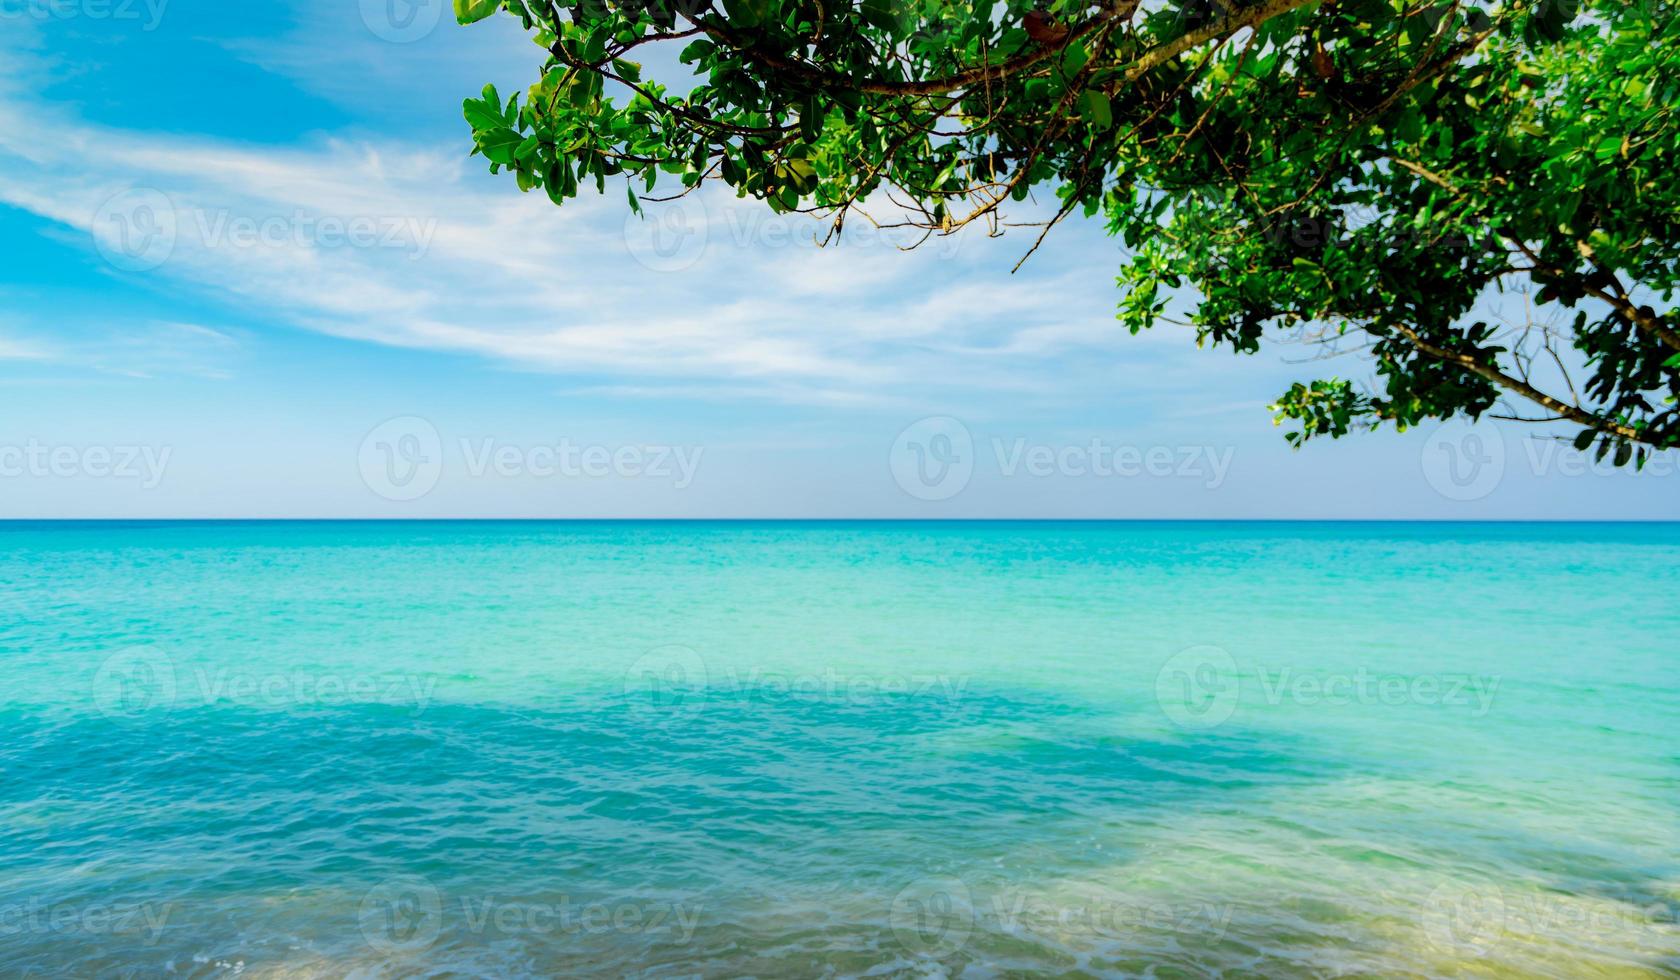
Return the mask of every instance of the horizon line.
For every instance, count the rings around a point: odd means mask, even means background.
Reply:
[[[331,523],[402,524],[444,523],[478,524],[552,523],[557,524],[737,524],[760,523],[801,524],[869,524],[1296,524],[1573,524],[1618,525],[1680,524],[1680,518],[1326,518],[1252,517],[1165,518],[1147,517],[1110,518],[1101,517],[641,517],[308,517],[0,517],[0,526],[24,524],[284,524]]]

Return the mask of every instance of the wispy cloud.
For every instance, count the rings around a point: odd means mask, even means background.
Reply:
[[[49,355],[45,350],[34,345],[0,335],[0,359],[21,360],[35,360],[44,359]]]
[[[862,231],[838,247],[816,248],[817,224],[712,190],[631,217],[617,190],[556,209],[539,194],[522,196],[462,153],[462,144],[422,145],[391,139],[321,138],[308,145],[282,148],[91,124],[64,110],[37,104],[18,86],[0,86],[0,201],[52,220],[110,259],[110,275],[143,276],[238,302],[264,319],[331,335],[402,347],[458,352],[519,369],[589,378],[616,391],[706,392],[828,404],[887,403],[911,390],[1056,388],[1050,380],[1058,359],[1109,353],[1126,341],[1115,335],[1111,295],[1089,285],[1109,278],[1112,252],[1051,245],[1013,278],[1005,273],[1026,241],[969,235],[903,252],[899,240]]]
[[[134,319],[117,322],[86,323],[76,316],[66,316],[49,325],[21,318],[23,325],[0,330],[0,360],[28,362],[42,366],[80,369],[98,374],[138,378],[190,376],[213,379],[230,378],[244,353],[244,340],[225,331],[187,322],[163,322]]]

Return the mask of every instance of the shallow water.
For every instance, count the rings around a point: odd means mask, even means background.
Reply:
[[[1680,610],[1680,525],[948,524],[325,524],[0,525],[0,974],[155,976],[669,975],[1646,976],[1680,976]]]

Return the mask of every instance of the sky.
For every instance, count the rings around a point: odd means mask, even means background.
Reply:
[[[903,240],[852,221],[840,246],[816,247],[816,226],[719,191],[630,213],[621,186],[556,207],[473,158],[460,104],[490,81],[508,93],[534,82],[543,56],[509,16],[458,28],[441,0],[294,0],[263,5],[183,0],[0,0],[0,518],[335,517],[1680,519],[1676,460],[1660,457],[1640,476],[1596,465],[1542,428],[1460,422],[1289,448],[1266,406],[1297,379],[1370,376],[1368,364],[1283,345],[1250,357],[1197,348],[1190,330],[1166,324],[1131,337],[1114,320],[1121,249],[1095,222],[1069,221],[1015,274],[1035,232],[966,233],[903,251]]]

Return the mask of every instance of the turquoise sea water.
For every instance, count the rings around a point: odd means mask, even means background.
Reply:
[[[998,524],[318,524],[0,525],[0,976],[1209,976],[1673,976],[1680,965],[1680,525]]]

